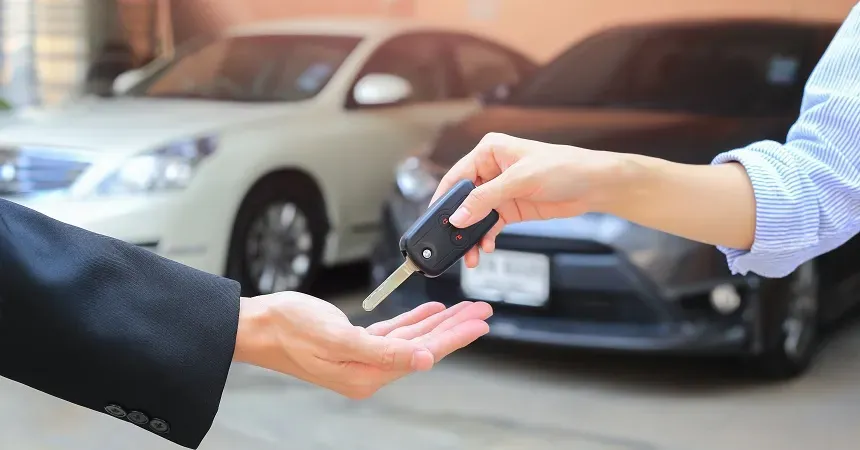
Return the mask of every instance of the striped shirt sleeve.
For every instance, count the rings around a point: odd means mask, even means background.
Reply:
[[[712,164],[735,162],[744,166],[754,189],[756,204],[756,226],[754,242],[750,251],[719,247],[726,254],[731,272],[743,274],[751,272],[768,277],[780,277],[788,275],[804,262],[840,246],[860,231],[860,3],[852,10],[807,81],[799,118],[790,130],[784,144],[771,141],[762,141],[718,155]]]

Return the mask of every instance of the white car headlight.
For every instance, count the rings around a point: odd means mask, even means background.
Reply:
[[[418,202],[429,201],[438,186],[440,180],[439,171],[426,162],[423,158],[413,156],[408,158],[397,167],[396,172],[396,181],[398,189],[403,196],[412,201]]]
[[[155,150],[136,155],[123,162],[120,167],[98,184],[95,192],[99,195],[129,194],[184,189],[192,179],[198,165],[215,151],[217,144],[216,138],[210,137],[203,137],[175,142]]]

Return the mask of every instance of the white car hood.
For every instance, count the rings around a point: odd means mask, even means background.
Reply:
[[[7,145],[29,145],[67,147],[104,152],[121,152],[134,151],[167,143],[173,140],[209,133],[221,132],[228,128],[259,120],[273,119],[285,113],[297,111],[300,105],[234,103],[193,100],[130,98],[108,99],[93,98],[80,100],[59,108],[23,112],[3,122],[0,128],[0,143]]]

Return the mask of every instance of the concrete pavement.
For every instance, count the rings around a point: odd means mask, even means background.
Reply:
[[[751,449],[808,450],[819,446],[830,450],[857,449],[860,436],[860,325],[846,329],[828,346],[815,370],[803,379],[787,384],[766,385],[752,383],[718,362],[596,355],[495,344],[482,344],[447,358],[435,370],[397,382],[367,401],[354,402],[306,384],[248,366],[235,365],[214,427],[204,442],[202,450],[252,449],[327,450],[567,450],[684,450]],[[0,379],[0,450],[137,450],[174,450],[179,448],[135,427]],[[338,301],[346,311],[357,311],[358,294]]]

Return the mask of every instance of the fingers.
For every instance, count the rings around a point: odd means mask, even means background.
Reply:
[[[496,245],[495,240],[507,223],[502,217],[481,240],[478,245],[468,250],[464,256],[464,262],[468,268],[474,268],[478,266],[480,259],[480,250],[482,250],[486,253],[492,253],[495,249]]]
[[[475,303],[464,302],[451,308],[432,317],[425,319],[425,323],[413,324],[410,330],[394,331],[403,336],[415,336],[411,338],[402,338],[390,336],[378,336],[362,333],[353,348],[351,354],[353,360],[385,371],[402,371],[407,372],[429,370],[441,358],[473,342],[488,332],[489,328],[484,321],[492,315],[492,309],[489,304],[482,302]]]
[[[477,247],[472,247],[474,248],[469,249],[464,256],[464,262],[468,268],[473,268],[477,267],[480,258],[479,251]]]
[[[391,336],[377,336],[361,331],[347,340],[349,349],[338,363],[330,367],[332,374],[324,378],[306,373],[302,379],[327,387],[351,398],[367,398],[383,386],[412,372],[430,370],[437,361],[472,343],[489,332],[489,327],[485,320],[492,315],[492,308],[486,303],[463,302],[450,308],[427,317],[420,321],[392,331]],[[439,307],[432,304],[426,304],[387,322],[409,323],[428,311]],[[384,324],[376,328],[377,333],[384,329]],[[396,335],[403,338],[392,337]]]
[[[488,133],[481,140],[474,149],[452,166],[442,179],[432,199],[431,204],[447,192],[458,182],[464,179],[468,179],[477,184],[478,178],[487,181],[496,177],[503,172],[495,158],[494,151],[503,149],[511,137],[500,133]]]
[[[413,340],[425,345],[443,336],[448,333],[453,329],[463,323],[476,320],[483,321],[489,318],[493,312],[491,306],[484,302],[477,302],[469,305],[453,316],[445,320],[428,333]]]
[[[483,251],[487,253],[492,253],[495,249],[495,242],[496,238],[501,232],[507,224],[507,220],[503,217],[500,217],[496,224],[487,232],[480,242],[480,246]]]
[[[477,171],[477,167],[474,162],[479,147],[475,147],[477,148],[463,157],[449,169],[440,181],[430,203],[431,205],[440,197],[449,191],[455,184],[464,179],[468,179],[475,183],[478,176]]]
[[[450,216],[450,223],[457,228],[466,228],[485,218],[492,210],[496,208],[505,200],[512,200],[505,195],[509,188],[506,184],[510,182],[510,177],[505,175],[511,172],[505,172],[498,176],[473,189],[457,210]]]
[[[412,310],[399,315],[391,319],[376,323],[369,326],[366,330],[369,334],[379,336],[386,336],[394,330],[416,324],[436,315],[446,309],[442,303],[434,302],[430,302],[421,305]]]
[[[463,348],[472,343],[489,332],[489,325],[482,320],[473,319],[457,324],[447,331],[427,340],[425,344],[427,348],[434,356],[434,362],[438,362],[455,351]]]
[[[349,350],[344,361],[362,363],[384,371],[402,371],[407,372],[429,370],[432,366],[435,360],[432,352],[417,343],[407,340],[388,337],[371,335],[366,333],[359,333],[348,346]]]
[[[447,319],[427,334],[414,340],[420,342],[430,351],[434,358],[434,364],[454,352],[472,343],[489,332],[489,325],[484,321],[492,315],[492,309],[489,304],[482,302],[470,304],[452,317]]]
[[[404,339],[412,339],[426,334],[430,332],[446,320],[456,315],[461,311],[473,304],[470,302],[462,302],[442,312],[430,316],[419,322],[393,330],[387,334],[388,337]]]

